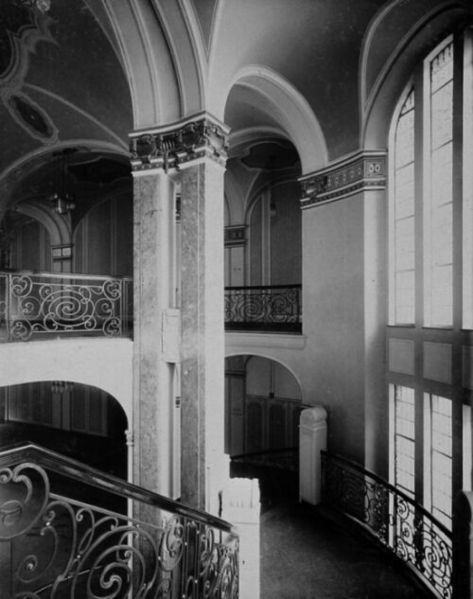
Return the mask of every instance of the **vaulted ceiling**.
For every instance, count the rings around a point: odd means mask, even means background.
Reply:
[[[284,139],[294,144],[306,173],[360,147],[373,102],[401,56],[414,63],[424,48],[411,48],[410,39],[422,29],[426,45],[445,33],[451,21],[472,17],[473,6],[469,0],[283,0],[1,0],[0,5],[0,151],[0,215],[27,171],[41,170],[62,147],[75,147],[81,152],[80,163],[97,154],[127,157],[128,133],[133,129],[170,123],[205,109],[230,125],[234,157],[261,140]],[[409,70],[405,68],[396,85],[404,85]]]

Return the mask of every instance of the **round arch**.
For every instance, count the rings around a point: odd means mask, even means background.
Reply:
[[[16,212],[35,219],[43,225],[49,233],[51,245],[69,244],[71,241],[70,231],[65,220],[58,214],[39,202],[31,201],[26,201],[20,203],[16,208]]]
[[[170,123],[205,109],[205,89],[204,82],[206,75],[205,51],[199,32],[199,26],[192,6],[184,2],[161,3],[135,2],[106,2],[104,8],[115,34],[124,67],[130,82],[134,127],[138,129]]]
[[[129,427],[128,419],[122,406],[113,396],[94,386],[72,383],[66,380],[52,380],[48,381],[32,381],[0,388],[0,395],[3,399],[5,407],[4,416],[0,422],[0,444],[4,446],[14,443],[34,443],[118,476],[125,479],[130,465],[127,453],[127,442]]]
[[[462,0],[440,0],[428,11],[421,14],[415,21],[398,28],[399,32],[398,37],[390,40],[391,45],[384,49],[384,64],[375,66],[376,58],[375,53],[379,51],[380,38],[384,35],[383,22],[393,9],[399,9],[398,3],[392,3],[387,7],[373,20],[368,33],[365,37],[360,64],[361,73],[360,90],[360,104],[362,108],[361,147],[369,149],[386,147],[391,119],[396,104],[415,68],[427,53],[460,22],[472,21],[472,11],[466,7]]]
[[[45,165],[50,161],[52,154],[68,149],[80,149],[92,153],[113,155],[128,159],[128,154],[122,147],[116,144],[90,139],[77,139],[59,143],[52,147],[42,147],[26,154],[11,164],[4,170],[0,173],[0,219],[6,210],[11,207],[15,191],[22,179],[30,173],[39,169]]]
[[[277,499],[271,491],[271,481],[275,475],[279,478],[283,473],[279,470],[273,472],[274,464],[283,460],[288,471],[284,473],[288,489],[297,490],[297,479],[295,466],[299,441],[299,419],[303,406],[300,386],[292,373],[280,361],[254,354],[237,354],[226,359],[225,426],[225,450],[231,458],[231,474],[240,476],[250,472],[259,479],[262,487],[263,502],[271,497],[273,501]],[[258,465],[263,466],[263,471],[252,469]]]
[[[11,343],[0,344],[0,387],[38,381],[63,380],[99,388],[115,398],[122,406],[131,428],[133,421],[132,392],[132,360],[133,344],[130,340],[107,338],[92,339],[67,339]]]
[[[281,359],[275,357],[269,353],[267,353],[260,351],[255,352],[242,354],[242,351],[227,351],[225,354],[225,359],[234,357],[245,356],[249,358],[253,358],[253,357],[266,359],[271,362],[275,362],[284,368],[291,374],[298,386],[301,394],[301,401],[303,401],[303,390],[300,378],[294,370],[288,363]]]
[[[318,121],[307,101],[292,84],[272,69],[259,65],[248,65],[239,71],[234,77],[226,93],[222,95],[222,113],[227,104],[230,93],[234,86],[242,86],[247,88],[264,100],[264,104],[269,107],[273,119],[280,123],[282,130],[293,143],[299,154],[302,167],[302,174],[306,174],[326,166],[328,158],[326,143],[322,130]]]

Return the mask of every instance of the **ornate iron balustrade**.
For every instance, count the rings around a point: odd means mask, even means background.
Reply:
[[[287,447],[289,448],[271,449],[262,451],[236,455],[230,457],[231,463],[234,464],[238,463],[271,468],[277,470],[284,470],[294,472],[298,472],[299,465],[298,460],[299,456],[297,447]]]
[[[407,495],[386,481],[351,461],[322,451],[322,502],[332,509],[341,511],[365,526],[380,543],[409,565],[414,567],[428,587],[438,596],[444,599],[452,599],[452,533],[424,508]]]
[[[285,286],[280,286],[225,287],[225,325],[227,330],[259,330],[300,332],[302,315],[301,300],[301,285],[291,285]]]
[[[125,336],[129,334],[129,325],[132,320],[132,306],[131,279],[77,274],[65,274],[16,272],[17,273],[0,273],[0,339],[11,341],[22,341],[54,335],[71,334],[107,336]]]
[[[117,599],[121,598],[146,599],[236,599],[238,595],[238,537],[227,522],[132,485],[32,444],[19,448],[14,448],[0,452],[0,598],[19,599],[84,599]],[[127,515],[127,502],[140,514],[146,513],[146,522]],[[75,498],[64,495],[65,490],[74,492]]]

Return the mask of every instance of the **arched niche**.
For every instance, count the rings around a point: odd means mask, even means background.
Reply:
[[[302,408],[302,395],[299,383],[290,370],[281,363],[264,357],[252,355],[238,355],[226,358],[225,366],[226,374],[225,420],[226,424],[225,444],[227,453],[232,456],[292,449],[298,444],[298,430],[299,414]]]

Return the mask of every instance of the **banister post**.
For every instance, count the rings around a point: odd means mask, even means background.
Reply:
[[[452,599],[473,599],[473,529],[472,525],[473,501],[473,492],[468,492],[462,491],[457,496],[454,503],[453,518],[453,548],[452,581]]]
[[[260,595],[260,492],[257,480],[252,480],[243,478],[229,479],[223,490],[222,497],[222,517],[234,525],[239,535],[239,599],[259,599]]]

